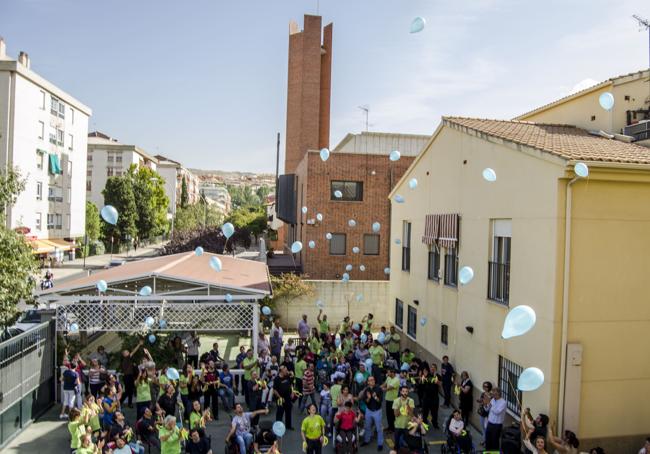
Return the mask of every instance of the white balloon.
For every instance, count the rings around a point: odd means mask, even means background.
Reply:
[[[485,168],[482,173],[483,178],[488,182],[492,182],[496,181],[497,177],[495,172],[493,169],[489,168]]]
[[[349,227],[355,227],[356,225],[356,221],[354,219],[350,219],[348,222]]]
[[[326,148],[324,148],[320,150],[320,157],[323,162],[327,161],[330,155],[330,151]]]
[[[394,201],[397,203],[404,203],[405,200],[403,196],[399,195],[397,195],[394,197]]]
[[[544,382],[544,376],[543,372],[539,369],[535,367],[531,367],[524,370],[520,375],[518,380],[517,385],[518,390],[523,391],[533,391],[539,388]]]
[[[320,223],[323,219],[323,215],[321,213],[317,213],[316,218]]]
[[[316,306],[320,309],[323,309],[324,308],[324,304],[321,300],[317,300],[316,302]]]
[[[212,257],[211,256],[209,264],[215,271],[220,272],[222,269],[222,265],[221,260],[217,257]]]
[[[233,298],[231,294],[226,294],[225,297],[225,301],[229,303],[232,302]]]
[[[315,241],[311,240],[308,243],[309,248],[314,249],[316,245]]]
[[[584,178],[588,177],[589,173],[589,169],[587,165],[586,164],[582,162],[577,162],[574,167],[574,171],[576,175],[582,178]]]
[[[394,162],[399,160],[401,156],[400,152],[398,150],[394,150],[390,152],[389,157],[390,161],[392,161]]]
[[[414,18],[410,26],[410,33],[412,34],[421,32],[425,27],[426,23],[426,22],[425,18],[421,17],[417,17],[415,18]]]
[[[308,208],[305,206],[303,206],[301,210],[303,214],[306,214],[308,212]]]
[[[390,273],[390,269],[391,268],[387,267],[385,268],[384,269],[384,274],[389,275]]]
[[[342,198],[342,192],[340,190],[336,190],[335,192],[334,190],[334,196],[337,198]]]
[[[360,252],[360,248],[356,246],[352,248],[352,251],[354,254],[358,254]]]
[[[533,328],[536,322],[536,313],[530,306],[524,305],[520,305],[511,309],[506,316],[502,332],[502,338],[507,339],[525,334]]]
[[[221,227],[222,232],[227,239],[229,239],[234,233],[235,229],[232,223],[228,222]]]
[[[291,252],[295,254],[295,253],[299,253],[302,249],[302,244],[300,241],[296,241],[292,244],[291,248]]]
[[[400,245],[401,243],[401,239],[399,238],[395,238],[395,240],[394,241],[396,245]]]
[[[351,264],[347,264],[345,268],[347,272],[348,271],[352,271],[353,267]]]
[[[381,228],[381,224],[378,222],[374,222],[372,225],[372,229],[374,233],[378,233],[379,232]]]
[[[609,92],[604,92],[606,93],[602,93],[599,97],[599,103],[602,108],[608,111],[611,111],[614,106],[615,100],[614,101],[614,96]]]
[[[343,281],[348,281],[350,278],[349,274],[347,273],[343,273],[342,278]]]
[[[198,246],[195,250],[195,254],[196,256],[200,256],[204,253],[204,249],[200,246]]]
[[[360,271],[364,272],[366,269],[367,268],[363,265],[360,265],[359,267]]]
[[[416,178],[412,178],[411,180],[410,178],[408,185],[411,190],[416,189],[418,182]]]
[[[469,283],[473,279],[474,275],[474,272],[472,268],[468,266],[465,266],[460,269],[459,274],[459,281],[461,285],[465,285]]]
[[[327,234],[326,232],[326,238],[327,240],[331,240],[332,238],[332,234],[328,232]]]
[[[420,324],[421,326],[425,326],[427,322],[427,317],[422,317],[420,320]]]
[[[360,294],[360,293],[356,295],[356,300],[359,302],[363,300],[363,294]]]

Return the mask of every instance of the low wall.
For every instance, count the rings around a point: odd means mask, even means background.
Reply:
[[[346,283],[336,280],[306,280],[314,286],[314,295],[310,297],[301,297],[287,303],[281,302],[276,305],[275,313],[281,317],[281,325],[286,329],[295,330],[302,314],[307,314],[309,326],[316,326],[316,320],[319,310],[315,302],[321,300],[324,304],[324,312],[327,316],[331,326],[339,324],[347,314],[354,321],[359,321],[369,313],[374,313],[374,327],[376,328],[382,325],[388,325],[390,317],[389,290],[389,281],[350,281]],[[362,295],[361,301],[357,301],[357,295]]]

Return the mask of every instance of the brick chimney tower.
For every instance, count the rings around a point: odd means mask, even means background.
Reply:
[[[304,15],[304,30],[300,31],[297,22],[290,21],[286,134],[285,164],[284,174],[295,173],[297,166],[308,150],[318,150],[322,148],[329,148],[330,119],[331,77],[333,24],[328,24],[323,30],[321,43],[321,32],[322,20],[321,16]]]

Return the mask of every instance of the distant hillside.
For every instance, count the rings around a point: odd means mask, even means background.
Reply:
[[[259,187],[260,186],[275,186],[275,174],[258,174],[250,172],[225,171],[215,170],[189,169],[194,175],[198,176],[201,181],[226,185]]]

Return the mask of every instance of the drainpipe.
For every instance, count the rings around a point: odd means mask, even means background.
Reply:
[[[580,178],[576,176],[567,185],[566,191],[565,212],[565,233],[564,256],[563,296],[562,303],[562,318],[560,380],[558,410],[558,433],[563,433],[565,392],[566,382],[567,339],[568,335],[568,318],[570,267],[571,235],[571,228],[572,220],[571,216],[572,206],[572,185]]]

